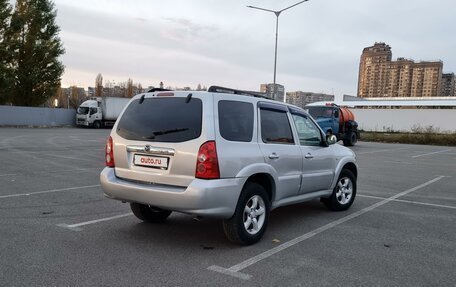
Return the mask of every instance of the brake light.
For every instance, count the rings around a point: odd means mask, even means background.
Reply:
[[[106,166],[111,167],[115,167],[115,165],[113,153],[113,141],[111,136],[107,139],[105,153]]]
[[[218,160],[215,141],[209,141],[203,144],[202,144],[200,148],[198,153],[197,160],[195,175],[196,178],[205,179],[216,179],[220,178],[220,176]]]
[[[166,96],[164,97],[170,96],[174,96],[174,93],[170,92],[163,92],[161,93],[157,93],[156,95],[157,97],[161,97]]]

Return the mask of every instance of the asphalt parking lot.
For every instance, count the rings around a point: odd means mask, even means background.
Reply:
[[[104,198],[99,183],[99,174],[104,165],[104,144],[110,130],[63,128],[47,129],[11,128],[0,128],[0,286],[456,286],[456,147],[426,146],[359,142],[353,149],[357,155],[359,167],[358,195],[351,209],[344,212],[330,212],[318,200],[273,210],[270,224],[262,241],[252,246],[241,247],[230,243],[225,239],[220,221],[210,219],[194,220],[191,216],[173,213],[166,224],[155,225],[143,223],[130,214],[129,205]]]

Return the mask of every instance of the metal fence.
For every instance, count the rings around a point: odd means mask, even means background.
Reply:
[[[72,109],[45,108],[31,107],[5,106],[0,106],[0,126],[71,126],[75,126],[75,122],[76,110]]]

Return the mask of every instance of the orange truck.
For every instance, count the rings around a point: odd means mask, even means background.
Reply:
[[[360,137],[358,129],[358,123],[355,121],[353,112],[347,108],[339,106],[333,103],[328,103],[324,104],[320,103],[314,103],[306,106],[306,108],[310,114],[327,135],[332,134],[336,136],[338,140],[342,140],[345,146],[353,146]]]

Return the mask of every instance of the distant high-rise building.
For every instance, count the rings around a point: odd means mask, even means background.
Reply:
[[[361,56],[360,63],[358,85],[358,96],[366,98],[379,97],[439,97],[442,89],[442,75],[443,63],[440,61],[435,61],[415,62],[411,59],[399,58],[395,61],[391,61],[392,57],[391,47],[383,43],[375,43],[374,46],[364,48]]]
[[[442,74],[442,83],[441,96],[446,97],[456,97],[456,78],[454,73],[445,73],[447,74]]]
[[[409,59],[402,58],[398,58],[397,61],[391,61],[387,73],[386,89],[385,89],[384,93],[386,97],[409,97],[411,91],[413,71],[414,61]]]
[[[436,97],[440,96],[441,89],[443,62],[420,62],[414,64],[413,71],[411,91],[411,97]]]
[[[334,95],[331,95],[319,93],[297,91],[295,92],[287,92],[286,95],[286,102],[293,105],[303,108],[308,104],[321,101],[334,101]]]
[[[391,47],[383,43],[375,43],[374,46],[365,48],[362,53],[360,61],[358,91],[358,95],[361,97],[375,97],[384,96],[386,92],[386,84],[388,81],[388,67],[391,61],[392,56]]]
[[[260,87],[260,91],[261,93],[265,93],[268,98],[278,101],[282,102],[284,101],[285,93],[284,86],[279,84],[276,84],[276,94],[274,97],[274,84],[261,84]]]

